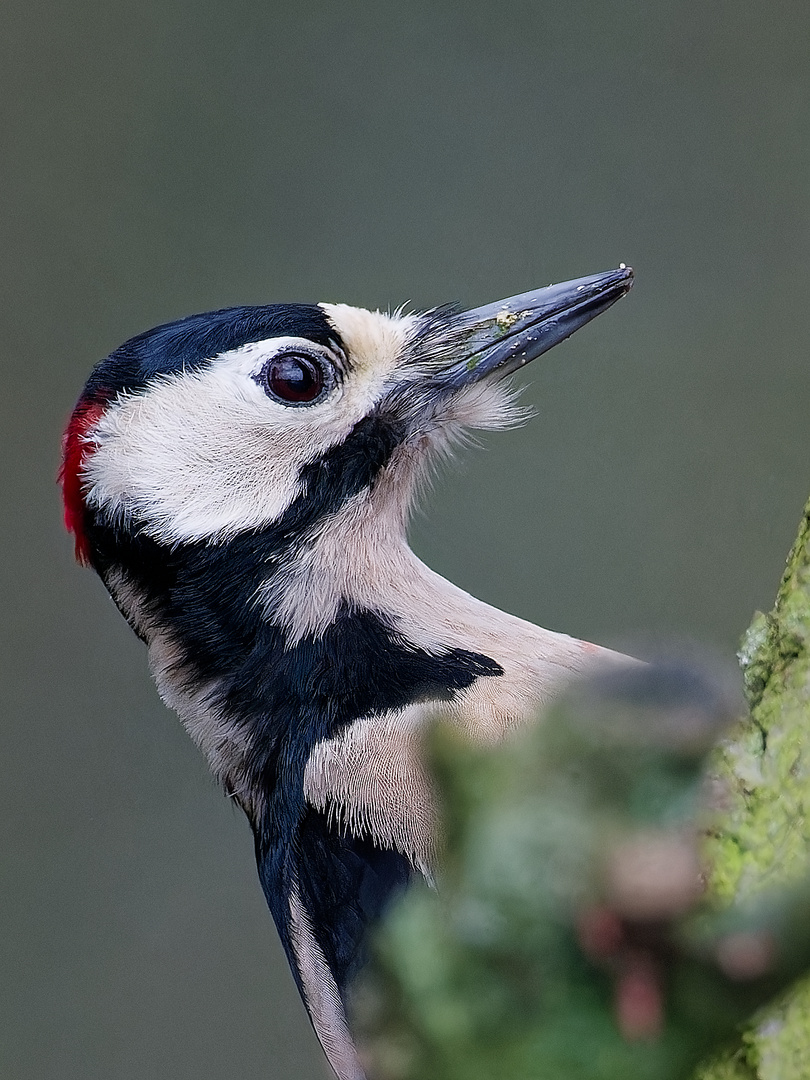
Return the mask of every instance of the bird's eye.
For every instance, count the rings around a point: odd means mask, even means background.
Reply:
[[[322,364],[311,357],[301,353],[284,353],[271,359],[263,370],[263,383],[270,396],[286,405],[311,405],[320,398],[328,387],[329,380]]]

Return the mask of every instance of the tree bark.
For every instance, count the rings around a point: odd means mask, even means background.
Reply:
[[[710,889],[723,902],[743,901],[764,889],[792,883],[807,874],[810,845],[810,681],[810,505],[808,501],[795,544],[790,553],[774,607],[768,615],[757,613],[744,638],[739,656],[751,713],[722,744],[716,756],[716,769],[726,795],[721,827],[709,838],[707,855],[711,871]],[[735,1053],[699,1071],[699,1080],[805,1080],[810,1074],[810,979],[805,978],[756,1018],[745,1032]]]

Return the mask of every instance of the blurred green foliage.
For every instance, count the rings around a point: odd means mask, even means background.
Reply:
[[[728,903],[740,903],[768,889],[791,885],[805,872],[810,840],[810,822],[805,808],[810,804],[810,756],[807,751],[810,722],[810,505],[808,501],[795,544],[791,550],[773,610],[767,614],[757,613],[739,652],[751,714],[720,747],[714,763],[725,792],[723,815],[709,838],[707,857],[711,870],[710,885],[714,894]],[[733,1062],[701,1072],[701,1080],[802,1080],[810,1074],[810,981],[804,980],[759,1017],[745,1035]]]
[[[711,753],[741,705],[723,684],[687,663],[673,660],[603,673],[559,702],[540,723],[518,733],[494,751],[475,750],[448,728],[433,733],[433,753],[446,811],[446,849],[438,891],[414,888],[395,908],[377,942],[375,960],[357,992],[356,1011],[371,1075],[380,1080],[484,1080],[553,1077],[557,1080],[675,1080],[689,1077],[702,1060],[701,1080],[772,1080],[806,1076],[810,1050],[805,987],[796,991],[740,1040],[740,1024],[810,966],[810,884],[803,799],[807,788],[801,753],[810,682],[810,532],[806,517],[772,613],[755,621],[741,656],[752,713]]]

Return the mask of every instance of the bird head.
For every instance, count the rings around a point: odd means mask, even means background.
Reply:
[[[100,568],[109,556],[100,550],[98,527],[145,536],[168,546],[200,541],[218,545],[247,532],[281,526],[291,537],[317,528],[323,519],[357,496],[376,496],[375,518],[392,531],[403,530],[412,490],[426,464],[466,429],[504,426],[517,414],[505,377],[558,343],[621,297],[632,285],[632,270],[624,268],[531,292],[465,312],[442,308],[423,314],[384,314],[338,304],[238,307],[193,316],[155,328],[128,341],[93,369],[65,435],[62,474],[66,524],[75,536],[77,557]]]

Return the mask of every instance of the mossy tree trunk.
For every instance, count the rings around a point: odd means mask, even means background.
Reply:
[[[726,792],[722,826],[709,840],[708,854],[712,872],[710,888],[723,901],[744,900],[763,889],[790,883],[807,873],[810,848],[810,559],[810,505],[808,501],[797,539],[789,556],[774,608],[768,615],[757,614],[743,641],[740,657],[751,714],[721,745],[716,766]],[[700,1071],[699,1080],[805,1080],[810,1074],[810,979],[805,979],[753,1021],[735,1054]]]

